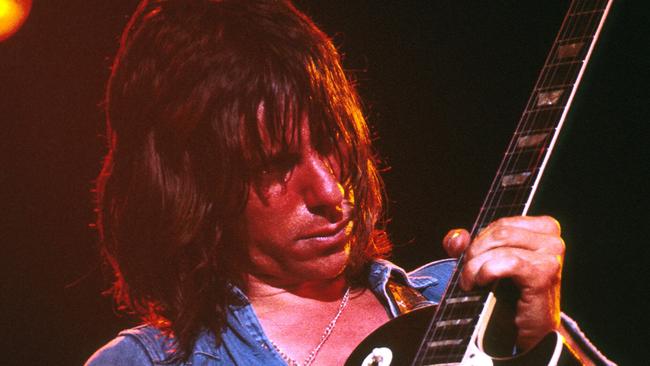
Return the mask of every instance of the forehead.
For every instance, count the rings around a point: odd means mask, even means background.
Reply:
[[[335,122],[322,118],[318,118],[313,112],[311,117],[309,111],[299,108],[283,108],[282,113],[273,113],[266,108],[264,103],[261,102],[257,110],[256,126],[256,130],[261,146],[266,153],[266,155],[288,150],[297,150],[305,144],[308,144],[318,149],[325,148],[340,144],[339,137],[341,135],[339,126]]]

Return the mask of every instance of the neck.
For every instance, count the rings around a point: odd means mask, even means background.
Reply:
[[[247,281],[246,294],[254,305],[258,305],[268,306],[286,304],[290,302],[293,303],[300,301],[332,302],[339,301],[345,292],[348,286],[345,277],[341,275],[331,279],[292,282],[288,283],[251,274],[248,274]]]

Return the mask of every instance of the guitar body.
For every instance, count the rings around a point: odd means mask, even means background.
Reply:
[[[422,338],[436,310],[436,305],[419,309],[398,317],[383,325],[367,337],[353,352],[346,361],[345,366],[400,366],[411,365],[416,356]],[[563,345],[563,339],[557,332],[551,332],[532,349],[510,358],[490,357],[480,350],[475,344],[468,349],[468,354],[473,352],[477,355],[469,361],[457,364],[464,366],[474,365],[479,366],[487,365],[502,366],[535,366],[540,365],[577,366],[582,364],[573,355],[571,351]]]

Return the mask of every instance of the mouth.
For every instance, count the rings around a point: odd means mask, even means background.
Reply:
[[[346,244],[352,228],[352,220],[346,220],[334,225],[321,228],[299,237],[297,241],[306,242],[320,246],[321,246],[344,245]]]

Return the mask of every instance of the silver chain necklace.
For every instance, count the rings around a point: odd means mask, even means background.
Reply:
[[[348,302],[350,293],[350,287],[348,287],[343,297],[336,314],[327,326],[324,331],[318,344],[311,351],[303,362],[302,366],[310,366],[315,359],[318,353],[331,334],[337,322]],[[298,362],[283,352],[273,340],[269,340],[276,351],[289,366],[301,366]]]

